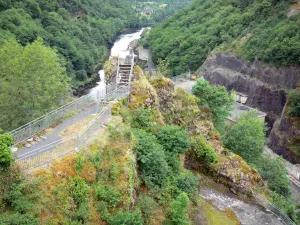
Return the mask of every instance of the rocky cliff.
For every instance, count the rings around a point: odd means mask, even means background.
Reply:
[[[267,66],[257,60],[251,63],[232,55],[220,54],[214,54],[209,57],[204,64],[198,71],[199,74],[203,74],[204,78],[213,84],[217,84],[225,86],[229,90],[235,89],[235,91],[244,93],[248,95],[247,105],[258,109],[267,113],[266,121],[270,128],[268,133],[271,133],[270,144],[274,151],[283,156],[287,159],[293,162],[299,162],[299,159],[291,153],[288,140],[283,140],[283,134],[289,135],[293,132],[292,139],[298,132],[293,128],[292,124],[287,121],[282,113],[287,101],[287,93],[288,89],[296,88],[297,84],[300,80],[300,68],[295,66],[278,68]],[[275,122],[276,126],[272,129]]]

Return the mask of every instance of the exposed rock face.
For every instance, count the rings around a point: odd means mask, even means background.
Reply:
[[[297,154],[297,150],[293,149],[293,146],[299,145],[300,131],[300,129],[295,126],[292,121],[289,120],[285,114],[286,113],[283,113],[280,119],[276,121],[271,132],[269,137],[270,141],[270,148],[275,152],[291,162],[296,164],[300,162],[300,156],[298,152]]]
[[[174,90],[174,86],[173,82],[165,78],[157,78],[151,81],[152,86],[155,88],[159,102],[158,106],[166,124],[178,124],[186,127],[189,132],[190,136],[195,136],[199,135],[205,138],[216,152],[219,161],[211,167],[209,173],[219,182],[224,184],[230,188],[232,192],[244,194],[250,196],[252,195],[252,190],[256,190],[257,187],[261,188],[266,187],[257,171],[252,168],[239,156],[232,153],[224,154],[224,152],[228,152],[222,146],[219,133],[215,131],[213,123],[207,120],[209,117],[204,108],[199,108],[197,102],[196,97],[192,95],[180,88]],[[205,167],[200,159],[196,157],[192,151],[185,154],[185,159],[184,163],[185,167],[191,170],[200,171]]]
[[[274,114],[280,116],[286,102],[287,89],[294,89],[300,79],[300,68],[292,67],[279,69],[266,67],[257,61],[251,64],[234,56],[225,55],[221,54],[217,54],[216,56],[207,60],[204,66],[204,77],[210,82],[214,84],[219,84],[224,86],[229,90],[235,89],[234,90],[248,94],[248,98],[247,105],[256,108],[256,107],[269,114]]]
[[[217,84],[225,86],[229,90],[235,90],[243,93],[248,94],[248,99],[246,104],[250,106],[258,109],[267,113],[266,121],[271,129],[275,121],[280,125],[280,129],[278,131],[278,126],[271,131],[270,145],[276,152],[284,156],[285,158],[294,162],[299,161],[295,159],[287,149],[289,149],[287,140],[283,141],[279,136],[282,136],[282,133],[290,134],[291,130],[294,130],[291,123],[289,123],[285,120],[279,120],[287,100],[287,90],[296,88],[297,84],[300,80],[300,68],[295,66],[278,68],[265,66],[257,60],[252,63],[248,63],[247,61],[240,59],[235,56],[222,54],[216,54],[216,55],[209,57],[201,69],[204,74],[204,78],[213,84]],[[278,133],[280,130],[281,134]]]

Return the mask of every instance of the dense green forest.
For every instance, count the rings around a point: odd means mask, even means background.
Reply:
[[[190,70],[194,71],[201,66],[210,52],[216,49],[229,50],[251,61],[255,59],[256,57],[266,62],[277,66],[286,65],[300,65],[300,15],[288,16],[288,10],[295,1],[277,0],[219,0],[215,1],[209,0],[196,0],[190,5],[158,25],[148,34],[143,38],[143,45],[152,47],[154,60],[162,59],[166,59],[174,75]]]
[[[97,66],[104,61],[107,53],[107,46],[111,45],[116,37],[117,33],[126,28],[135,27],[139,26],[139,21],[131,6],[130,2],[126,0],[73,0],[69,1],[63,0],[55,0],[51,1],[43,0],[30,0],[26,1],[18,0],[0,0],[0,46],[6,41],[12,39],[17,40],[20,44],[25,45],[34,41],[40,36],[46,45],[50,46],[57,49],[62,62],[66,68],[67,74],[71,79],[73,86],[77,86],[85,81],[95,73]]]
[[[192,0],[156,0],[152,1],[138,0],[130,0],[133,2],[135,10],[141,15],[140,20],[143,26],[156,24],[162,21],[182,8],[186,6],[192,2]],[[145,15],[142,13],[148,12],[150,11],[150,15]]]

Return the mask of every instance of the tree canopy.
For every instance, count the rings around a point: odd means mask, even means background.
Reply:
[[[288,17],[288,10],[292,1],[280,0],[276,1],[272,0],[266,0],[262,1],[256,0],[195,0],[195,1],[174,15],[168,18],[150,31],[146,38],[153,51],[153,56],[155,63],[160,59],[165,60],[169,63],[169,67],[172,71],[174,76],[189,70],[196,71],[206,59],[208,55],[212,50],[217,49],[229,50],[250,60],[258,58],[268,63],[278,66],[300,64],[300,31],[299,26],[300,18],[300,14],[294,16]]]
[[[250,112],[238,118],[237,123],[230,127],[224,138],[224,143],[225,147],[229,149],[235,153],[241,156],[248,162],[253,163],[256,159],[260,157],[264,149],[265,142],[264,123],[260,118],[258,118],[256,112]]]
[[[0,74],[0,110],[1,108],[0,123],[2,128],[7,131],[22,125],[44,114],[50,110],[56,108],[64,103],[70,96],[70,92],[69,83],[67,78],[65,69],[59,57],[55,51],[49,47],[44,46],[42,39],[38,40],[24,47],[13,40],[4,43],[0,48],[0,65],[1,69]]]
[[[197,96],[200,99],[199,104],[204,105],[208,105],[213,115],[213,120],[216,127],[221,132],[224,128],[226,118],[230,115],[230,111],[233,104],[233,99],[224,86],[216,85],[210,85],[209,82],[203,79],[198,79],[196,83],[193,87],[192,90],[193,94]]]
[[[44,0],[30,0],[26,1],[16,0],[5,1],[0,1],[0,45],[4,43],[6,40],[15,39],[23,45],[31,43],[37,39],[37,37],[42,37],[46,45],[57,48],[59,56],[64,59],[67,71],[66,75],[70,77],[74,86],[78,86],[94,75],[96,75],[96,69],[105,59],[108,45],[112,44],[118,32],[126,28],[137,27],[139,22],[128,0],[73,0],[69,1],[63,0],[56,0],[52,1]]]

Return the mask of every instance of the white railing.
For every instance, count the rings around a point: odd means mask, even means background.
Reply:
[[[114,84],[108,86],[107,90],[109,91],[104,97],[100,102],[98,102],[100,109],[98,114],[86,127],[81,133],[73,135],[69,137],[53,142],[49,144],[25,153],[15,157],[15,160],[18,164],[22,170],[26,170],[35,168],[43,165],[49,163],[58,158],[66,155],[73,151],[80,150],[86,144],[88,139],[103,125],[110,116],[110,106],[107,101],[103,101],[103,99],[108,100],[111,98],[120,98],[124,97],[129,94],[129,86],[122,86],[116,89]]]
[[[79,111],[92,106],[101,98],[105,97],[106,93],[106,89],[103,89],[77,99],[57,109],[50,112],[43,116],[24,125],[8,133],[14,138],[14,143],[15,145],[27,139],[48,128],[66,117],[71,113],[76,113]]]

